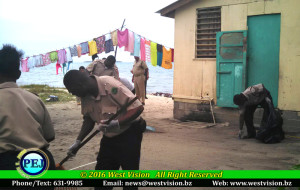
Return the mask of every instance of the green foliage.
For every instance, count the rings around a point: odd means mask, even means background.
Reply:
[[[75,96],[71,95],[65,88],[59,88],[51,87],[47,85],[38,85],[30,84],[32,85],[28,85],[20,86],[20,87],[29,91],[39,96],[45,104],[62,103],[66,102],[73,101],[75,100]],[[53,95],[58,97],[60,101],[48,102],[45,100],[49,98],[49,95]]]
[[[298,165],[295,165],[291,168],[295,170],[300,170],[300,164],[296,164]]]

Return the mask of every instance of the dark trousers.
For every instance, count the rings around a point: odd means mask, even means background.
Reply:
[[[145,98],[147,95],[146,89],[147,87],[147,79],[146,77],[145,84]]]
[[[141,118],[140,120],[135,122],[131,124],[131,127],[121,134],[115,137],[110,138],[103,136],[101,141],[99,153],[97,157],[97,163],[95,169],[98,170],[119,170],[120,166],[124,170],[139,170],[140,156],[141,145],[143,134],[146,128],[146,122]],[[112,189],[112,187],[95,187],[95,189]],[[139,189],[136,187],[125,187],[122,189]]]
[[[0,170],[16,170],[16,162],[20,161],[19,160],[17,157],[20,152],[18,151],[11,151],[9,152],[1,153],[0,156]],[[53,157],[51,153],[51,152],[46,149],[41,149],[47,156],[49,159],[49,166],[48,170],[55,170],[55,162]]]
[[[246,109],[245,116],[244,118],[247,129],[248,137],[255,137],[256,135],[256,131],[254,127],[253,120],[254,113],[256,109],[259,105],[264,109],[263,115],[260,126],[266,126],[267,120],[270,113],[270,110],[268,104],[264,99],[257,105],[247,106]],[[267,92],[268,96],[267,96],[272,102],[272,98],[268,90]]]

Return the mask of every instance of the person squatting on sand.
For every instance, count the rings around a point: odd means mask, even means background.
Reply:
[[[263,84],[259,84],[248,87],[244,92],[243,92],[239,94],[236,94],[233,99],[234,104],[238,105],[240,109],[239,128],[239,137],[242,138],[255,138],[256,136],[256,131],[253,124],[253,116],[255,111],[259,104],[264,110],[263,117],[261,121],[261,126],[265,126],[267,122],[268,117],[270,113],[270,110],[268,104],[269,101],[272,105],[272,98],[270,92],[265,88]],[[244,123],[246,124],[247,130],[247,136],[242,135],[242,131]]]
[[[0,105],[0,170],[16,170],[16,163],[19,159],[17,157],[21,150],[33,148],[42,150],[46,154],[49,159],[49,170],[55,169],[55,163],[52,155],[50,151],[48,151],[49,146],[49,142],[53,141],[55,137],[55,133],[50,116],[42,100],[36,95],[18,87],[15,81],[20,78],[21,73],[19,69],[20,64],[20,60],[23,54],[14,47],[10,45],[4,45],[0,52],[0,98],[1,96]]]
[[[68,154],[74,155],[77,153],[73,151],[79,146],[82,141],[93,129],[96,123],[97,129],[107,128],[101,140],[99,153],[97,159],[96,170],[118,170],[121,166],[123,170],[138,170],[139,168],[141,145],[143,134],[146,128],[146,123],[140,115],[144,109],[141,103],[137,100],[127,108],[126,112],[117,117],[117,119],[113,120],[107,125],[104,123],[123,106],[127,104],[131,100],[135,98],[131,91],[127,88],[118,80],[110,76],[104,76],[98,77],[93,75],[89,76],[85,75],[81,72],[76,70],[70,70],[64,77],[64,84],[68,91],[74,95],[81,97],[81,105],[83,117],[83,123],[78,136],[74,144],[69,149]],[[98,190],[102,188],[94,188]]]

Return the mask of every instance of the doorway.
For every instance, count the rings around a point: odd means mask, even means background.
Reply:
[[[249,16],[247,20],[248,22],[248,33],[247,46],[248,44],[247,53],[247,87],[260,83],[263,83],[265,87],[269,90],[273,99],[274,106],[277,107],[278,103],[278,94],[279,72],[279,61],[280,39],[280,23],[281,19],[280,14],[274,14],[270,15]]]

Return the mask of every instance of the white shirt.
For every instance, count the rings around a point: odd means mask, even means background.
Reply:
[[[125,78],[121,78],[120,76],[120,80],[124,86],[125,86],[131,91],[134,89],[133,85]]]

